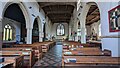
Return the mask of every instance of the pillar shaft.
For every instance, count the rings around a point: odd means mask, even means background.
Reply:
[[[86,34],[85,36],[86,32],[85,29],[87,28],[81,28],[81,42],[82,44],[86,44]]]
[[[0,18],[0,29],[1,27],[0,32],[0,51],[2,48],[2,37],[3,39],[2,30],[2,18]]]
[[[42,42],[43,40],[43,32],[39,31],[39,42]]]
[[[27,43],[28,44],[32,44],[32,28],[27,28],[27,41],[26,39]]]
[[[72,40],[71,31],[71,27],[69,27],[69,41]]]

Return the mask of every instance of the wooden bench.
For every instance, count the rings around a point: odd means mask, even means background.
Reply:
[[[105,55],[101,52],[89,51],[91,52],[87,51],[67,51],[63,53],[65,57],[66,56],[103,56]]]
[[[120,57],[115,57],[101,56],[63,56],[62,62],[62,66],[79,66],[83,65],[88,66],[94,66],[92,65],[97,66],[106,66],[104,65],[110,66],[108,65],[114,66],[118,66],[120,64],[118,60],[120,60]],[[73,61],[74,59],[74,63]]]
[[[14,48],[23,48],[25,50],[34,50],[36,59],[41,59],[42,57],[42,50],[41,46],[39,46],[35,44],[22,44],[20,45],[14,45]]]
[[[2,54],[1,54],[2,56],[13,56],[13,55],[19,55],[19,53],[23,54],[24,55],[24,66],[29,66],[29,67],[32,67],[35,64],[35,55],[34,55],[34,51],[30,50],[28,51],[28,50],[18,51],[21,50],[21,48],[20,49],[19,48],[16,49],[14,47],[13,50],[11,48],[7,48],[8,50],[5,51],[2,51]],[[9,50],[10,49],[10,50]],[[11,51],[10,51],[11,50]]]
[[[49,41],[45,41],[47,42],[42,42],[32,43],[35,45],[41,46],[42,50],[42,52],[46,53],[47,52],[55,45],[55,42]]]
[[[18,52],[14,51],[0,51],[0,56],[4,58],[4,62],[0,63],[1,64],[3,64],[4,65],[13,63],[13,67],[16,68],[22,68],[24,64],[24,55],[23,57],[22,52],[18,51],[20,52],[16,51]]]
[[[63,55],[68,56],[104,56],[104,53],[98,48],[94,48],[96,47],[92,48],[74,48],[66,50],[63,49]]]
[[[111,56],[111,51],[107,49],[104,49],[103,51],[104,55],[109,56]]]
[[[97,47],[102,48],[97,44],[89,44],[91,43],[81,44],[80,42],[70,41],[65,41],[64,40],[63,45],[66,44],[67,44],[71,47],[82,47],[80,46],[87,47]]]
[[[16,42],[3,42],[2,45],[3,48],[12,47],[13,47],[14,44],[16,44]]]

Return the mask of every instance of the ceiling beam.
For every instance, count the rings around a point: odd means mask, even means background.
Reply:
[[[58,19],[54,20],[55,19],[51,19],[51,21],[69,21],[71,19],[61,19],[63,20]]]
[[[89,25],[93,23],[98,21],[99,19],[100,21],[100,16],[97,16],[90,21],[85,24],[88,25]]]
[[[95,12],[99,10],[98,8],[99,7],[95,8],[96,9],[92,11],[89,15],[91,15],[95,13]]]
[[[48,17],[67,17],[71,17],[71,14],[48,14]],[[65,16],[65,15],[66,15],[67,16]]]
[[[70,19],[70,17],[52,17],[49,19]]]
[[[54,2],[38,2],[41,8],[52,5],[70,5],[76,7],[76,2],[56,2],[58,3]]]
[[[69,21],[52,21],[52,23],[69,23]]]
[[[90,9],[94,7],[91,6],[90,8],[87,16],[93,14],[91,13],[95,13],[93,12],[95,11],[99,8],[95,5],[94,9],[93,8],[90,12]]]
[[[47,14],[45,15],[54,14],[65,14],[68,13],[66,14],[71,14],[71,11],[47,11]]]

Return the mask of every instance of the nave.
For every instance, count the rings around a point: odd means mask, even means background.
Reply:
[[[109,0],[111,1],[103,0],[51,0],[0,0],[0,68],[68,68],[95,68],[119,68],[120,62],[120,40],[120,1],[116,0]]]

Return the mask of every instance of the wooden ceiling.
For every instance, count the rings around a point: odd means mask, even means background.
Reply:
[[[73,13],[73,11],[76,6],[76,2],[39,2],[40,7],[44,10],[45,13],[49,18],[52,22],[53,23],[61,23],[62,22],[69,23],[70,20]]]
[[[86,20],[86,25],[89,25],[100,20],[100,13],[98,7],[95,5],[91,5],[91,6],[88,12]]]

